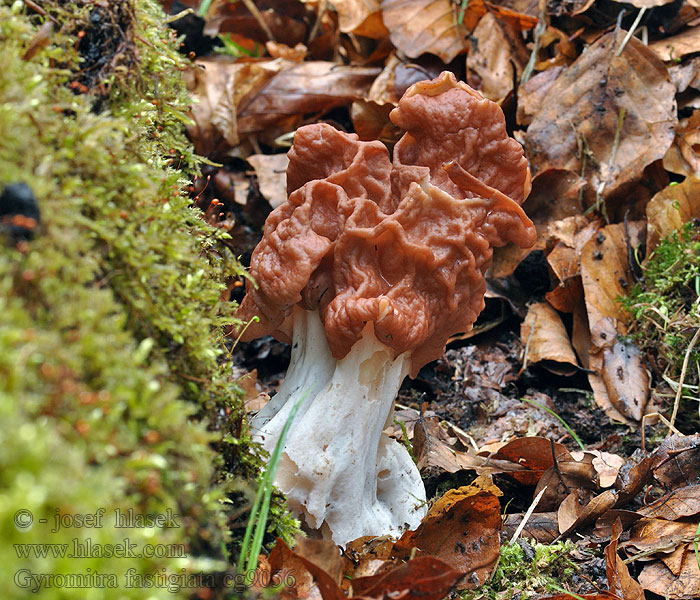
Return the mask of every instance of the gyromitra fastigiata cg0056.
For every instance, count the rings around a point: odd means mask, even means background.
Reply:
[[[274,397],[250,423],[265,448],[273,449],[294,403],[306,395],[291,426],[277,472],[276,483],[287,496],[290,508],[311,527],[340,545],[364,535],[394,534],[417,526],[425,512],[425,491],[418,471],[405,447],[382,432],[392,418],[393,402],[404,376],[415,376],[422,365],[440,356],[450,335],[470,329],[484,305],[484,272],[491,262],[492,248],[513,242],[525,248],[535,243],[535,229],[520,206],[531,189],[528,167],[520,145],[507,135],[502,110],[446,71],[436,79],[411,85],[391,114],[391,121],[407,132],[395,146],[392,160],[382,142],[363,142],[326,124],[307,125],[296,132],[287,173],[288,201],[268,215],[262,240],[252,255],[250,272],[258,287],[250,285],[236,316],[244,320],[260,317],[243,332],[244,341],[269,333],[292,344],[291,361],[285,380]]]

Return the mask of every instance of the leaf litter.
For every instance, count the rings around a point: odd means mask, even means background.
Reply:
[[[472,333],[453,336],[444,355],[402,386],[394,422],[385,429],[411,450],[432,499],[422,525],[399,538],[361,538],[340,549],[327,542],[300,537],[292,549],[271,539],[259,568],[279,578],[294,572],[294,583],[278,589],[281,598],[417,598],[435,600],[457,594],[465,598],[541,597],[558,598],[694,598],[700,596],[697,541],[700,512],[700,423],[682,409],[698,397],[698,355],[688,343],[700,322],[681,319],[698,311],[699,273],[685,278],[675,314],[655,305],[619,301],[647,284],[650,266],[670,234],[697,239],[700,198],[700,7],[694,2],[634,1],[630,3],[417,0],[243,1],[214,0],[198,18],[200,34],[211,41],[185,74],[194,100],[188,132],[198,152],[212,163],[192,186],[193,203],[210,223],[230,233],[229,246],[246,261],[259,238],[266,215],[286,198],[285,153],[298,126],[321,121],[392,147],[400,133],[387,116],[409,85],[448,70],[503,107],[509,133],[522,143],[533,175],[531,195],[523,207],[536,225],[539,240],[529,251],[507,246],[496,253],[489,272],[486,307]],[[257,409],[273,395],[286,366],[288,349],[269,338],[235,346],[240,371],[258,369],[241,383],[251,409]],[[510,551],[535,568],[533,548],[553,548],[565,540],[574,569],[547,586],[532,576],[522,589],[504,575]],[[644,343],[639,318],[678,340],[685,340],[686,368],[668,366],[668,355]],[[199,9],[202,2],[162,2],[166,10]],[[241,281],[230,282],[230,299],[242,299]]]

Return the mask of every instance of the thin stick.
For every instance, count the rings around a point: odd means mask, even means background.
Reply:
[[[270,41],[277,41],[269,28],[267,24],[264,20],[259,10],[255,5],[252,0],[242,0],[246,7],[256,20],[258,24],[261,28]]]
[[[614,56],[619,57],[629,40],[632,36],[636,30],[643,16],[646,11],[646,7],[642,7],[639,12],[632,26],[623,40],[620,46],[616,52]]]
[[[523,519],[514,533],[510,541],[510,544],[514,544],[517,540],[525,526],[535,509],[544,493],[547,489],[546,485],[537,495],[534,499],[532,503],[523,517]]]
[[[675,423],[676,418],[682,394],[682,390],[691,353],[700,336],[700,328],[698,328],[695,333],[689,345],[684,358],[678,389],[676,393],[672,415],[670,421],[671,428]]]
[[[661,421],[668,426],[671,431],[677,435],[683,437],[683,434],[677,429],[661,414],[656,412],[645,414],[642,418],[641,443],[642,452],[646,452],[645,420],[654,416],[658,416]]]
[[[309,35],[308,40],[309,43],[314,40],[317,35],[320,28],[321,23],[322,19],[326,12],[328,7],[328,0],[321,0],[318,11],[318,14],[315,22]]]

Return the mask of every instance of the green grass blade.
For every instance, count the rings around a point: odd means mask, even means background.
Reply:
[[[521,398],[522,401],[533,405],[545,411],[555,417],[572,437],[581,449],[581,450],[585,451],[586,450],[585,446],[581,440],[578,436],[573,430],[557,413],[545,406],[541,404],[526,398]]]

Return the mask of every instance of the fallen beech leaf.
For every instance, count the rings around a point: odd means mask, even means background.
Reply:
[[[408,531],[396,542],[394,549],[397,556],[408,557],[417,549],[420,556],[431,555],[445,561],[462,574],[468,576],[465,582],[459,584],[458,589],[476,587],[484,583],[498,560],[500,540],[499,532],[501,528],[500,505],[496,496],[487,492],[479,492],[453,502],[449,501],[432,507],[416,531]]]
[[[532,513],[522,530],[521,537],[534,540],[539,543],[546,544],[553,542],[559,535],[557,512]],[[503,526],[503,535],[504,539],[511,539],[524,517],[524,513],[506,514]]]
[[[442,59],[444,63],[449,63],[456,55],[465,50],[465,41],[469,31],[473,29],[479,19],[470,10],[466,11],[462,26],[457,23],[456,7],[448,0],[381,0],[384,23],[390,32],[390,39],[395,46],[412,59],[426,53],[434,54]]]
[[[526,151],[535,174],[550,168],[568,169],[580,174],[585,165],[584,176],[604,198],[612,195],[625,185],[640,178],[646,166],[663,156],[673,141],[673,128],[676,122],[675,88],[663,64],[647,47],[634,37],[629,39],[620,56],[615,55],[625,35],[624,31],[606,34],[591,46],[554,82],[526,133]],[[613,156],[613,150],[616,140],[620,141]],[[620,120],[622,125],[618,135]]]
[[[557,460],[572,460],[569,451],[562,445],[541,437],[527,437],[513,440],[501,448],[492,458],[510,461],[529,470],[512,473],[513,477],[522,484],[533,486],[537,484],[544,472],[553,465],[552,444],[554,445],[554,452]]]
[[[623,545],[630,554],[634,550],[644,555],[656,552],[671,552],[680,544],[693,539],[697,527],[697,523],[678,522],[655,518],[642,518],[631,527],[629,539]]]
[[[634,511],[618,509],[611,509],[606,512],[597,519],[594,531],[594,533],[598,538],[603,539],[608,538],[612,536],[612,528],[615,522],[619,519],[621,523],[624,531],[635,523],[640,520],[641,516]]]
[[[700,26],[696,26],[678,34],[653,42],[649,45],[649,49],[657,55],[662,61],[671,61],[680,59],[689,54],[700,52]]]
[[[566,330],[559,315],[548,302],[540,302],[530,305],[525,319],[521,326],[520,336],[523,346],[527,348],[526,364],[542,363],[548,369],[558,374],[565,375],[573,375],[577,370],[578,364]]]
[[[279,72],[292,64],[281,59],[253,62],[239,61],[233,62],[223,58],[217,59],[201,59],[196,61],[195,67],[185,72],[188,89],[194,95],[195,101],[192,107],[193,125],[188,126],[188,133],[197,153],[208,156],[217,156],[228,155],[231,149],[240,143],[240,136],[237,117],[239,110],[267,84]]]
[[[686,176],[694,176],[696,177],[700,175],[700,153],[697,151],[700,146],[700,111],[696,110],[689,118],[681,120],[676,128],[674,143],[669,149],[663,159],[663,167],[669,171]]]
[[[455,456],[455,452],[440,440],[439,432],[440,426],[436,419],[421,418],[414,428],[413,443],[413,449],[418,469],[423,473],[431,469],[436,469],[440,472],[454,473],[460,471],[463,467]]]
[[[620,493],[620,504],[624,504],[631,499],[646,485],[652,480],[652,466],[654,459],[640,449],[637,449],[632,456],[621,467],[615,483],[615,487]]]
[[[596,403],[613,419],[625,421],[625,406],[621,403],[617,407],[613,402],[618,399],[613,388],[608,389],[603,379],[604,363],[603,349],[613,345],[618,335],[624,335],[627,330],[628,315],[617,300],[618,296],[624,296],[631,281],[629,270],[627,242],[624,226],[620,224],[607,225],[583,245],[580,259],[581,273],[591,338],[591,346],[589,352],[589,368],[595,371],[589,375],[589,381],[593,389]],[[643,223],[629,223],[630,244],[632,248],[639,246]]]
[[[344,590],[349,591],[350,583],[354,578],[373,575],[381,570],[385,570],[392,555],[393,551],[394,540],[389,536],[374,537],[366,536],[348,543],[343,553],[344,561],[344,571],[341,586]]]
[[[455,570],[448,564],[432,556],[421,556],[414,559],[385,573],[354,579],[351,583],[354,597],[379,598],[400,598],[408,600],[442,600],[464,574]]]
[[[365,96],[374,78],[379,74],[380,70],[374,67],[346,66],[324,61],[310,61],[299,64],[295,64],[279,73],[238,112],[238,127],[240,134],[263,131],[290,117],[299,118],[303,115],[316,112],[321,113],[340,106],[348,106],[355,100]]]
[[[308,52],[308,48],[303,44],[297,43],[293,48],[284,44],[272,41],[267,41],[265,45],[269,55],[273,58],[281,58],[295,62],[303,62]]]
[[[601,488],[606,488],[614,485],[618,477],[621,468],[625,463],[625,459],[618,455],[595,450],[597,451],[589,451],[596,455],[591,462],[598,474],[598,482]]]
[[[579,195],[586,182],[576,174],[568,171],[552,170],[540,174],[533,180],[531,193],[522,206],[534,224],[537,231],[537,240],[534,246],[524,250],[512,244],[495,250],[493,262],[488,275],[493,278],[502,278],[512,274],[521,261],[534,250],[550,248],[554,243],[554,236],[556,231],[553,227],[554,224],[567,218],[581,215],[582,209]]]
[[[641,514],[648,517],[654,517],[669,520],[676,520],[685,517],[693,516],[700,513],[700,485],[679,487],[650,504],[642,507],[637,511]]]
[[[553,290],[549,291],[545,295],[546,300],[558,311],[564,313],[573,313],[583,296],[583,289],[580,277],[570,278],[556,286]]]
[[[338,14],[339,30],[344,33],[352,33],[374,38],[383,37],[383,35],[368,35],[368,33],[388,33],[384,26],[382,32],[378,27],[370,29],[368,19],[373,16],[377,15],[380,10],[380,0],[334,0],[333,6]],[[376,19],[371,19],[373,24]],[[381,23],[381,17],[377,20]]]
[[[633,342],[617,340],[611,347],[606,347],[603,352],[603,367],[602,376],[610,400],[617,410],[627,417],[639,423],[644,414],[649,392],[649,379],[639,350]]]
[[[585,493],[583,489],[578,489],[571,492],[561,503],[557,511],[558,529],[561,534],[569,530],[579,517],[583,509],[583,503],[590,499],[590,493]]]
[[[562,535],[567,535],[595,521],[609,510],[614,507],[618,499],[618,492],[615,490],[605,490],[600,494],[592,498],[582,509],[578,514],[573,522],[569,524],[568,528],[562,532]]]
[[[653,592],[665,598],[683,600],[697,599],[700,595],[700,571],[696,557],[692,550],[685,553],[679,575],[674,575],[670,569],[661,562],[655,562],[645,566],[639,577],[640,582],[644,588]]]
[[[520,33],[510,28],[508,24],[499,20],[494,14],[488,13],[482,17],[471,35],[473,46],[467,57],[467,82],[487,98],[497,102],[502,101],[513,89],[514,82],[521,74],[529,55],[523,43]]]
[[[260,191],[273,209],[287,200],[286,170],[289,160],[286,154],[276,154],[268,155],[256,154],[248,157],[247,160],[254,168],[258,181]]]
[[[672,488],[700,484],[700,433],[683,437],[675,435],[667,437],[655,451],[653,457],[653,464],[652,468],[654,477],[661,483]]]
[[[305,600],[316,598],[320,595],[323,600],[345,600],[345,596],[332,574],[327,573],[324,569],[307,558],[296,553],[290,549],[281,538],[277,538],[275,546],[269,556],[269,561],[273,574],[283,570],[293,575],[295,582],[293,586],[284,587],[282,591],[282,598]],[[333,542],[314,541],[326,545],[322,553],[328,553],[328,545]],[[316,544],[312,553],[318,557],[319,546]],[[307,545],[306,548],[309,552],[311,545]],[[323,561],[327,564],[327,558]],[[337,555],[337,548],[334,548]]]
[[[682,183],[669,186],[657,193],[648,204],[646,209],[647,217],[647,255],[651,252],[662,238],[681,228],[684,223],[700,215],[700,179],[692,176],[685,179]]]
[[[519,125],[524,126],[528,126],[542,106],[544,99],[557,78],[564,72],[565,66],[556,66],[536,74],[518,88],[518,104],[516,118]]]
[[[644,600],[644,594],[642,586],[630,576],[627,566],[617,553],[618,542],[622,529],[621,523],[618,519],[613,526],[611,539],[609,545],[605,548],[606,570],[609,590],[623,600]]]

